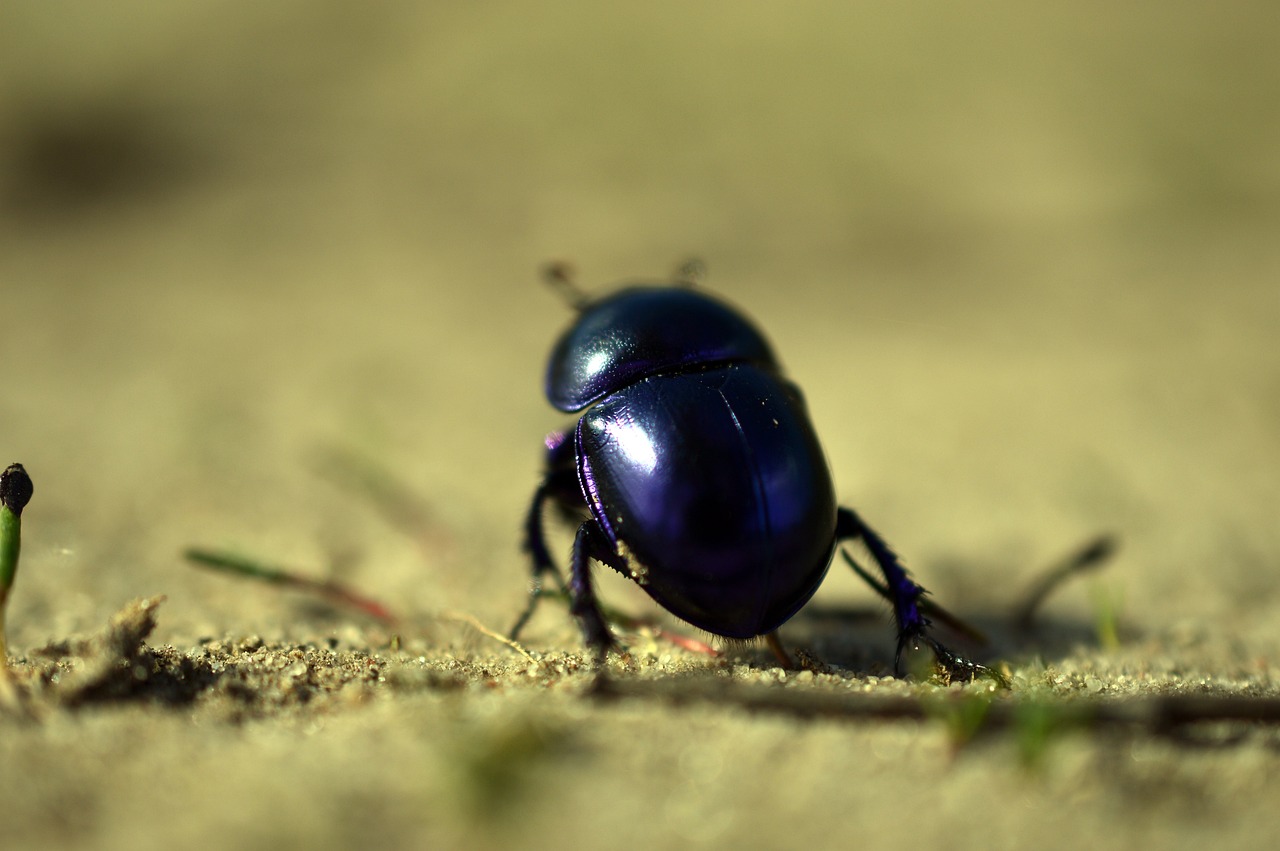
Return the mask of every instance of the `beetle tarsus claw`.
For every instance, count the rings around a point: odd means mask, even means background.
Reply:
[[[999,672],[954,653],[937,640],[926,634],[918,632],[912,632],[900,637],[895,658],[895,675],[901,677],[904,673],[902,664],[905,651],[918,651],[923,643],[932,652],[932,676],[945,684],[969,682],[984,677],[992,679],[1000,684],[1004,684],[1004,678]],[[916,674],[923,673],[915,669],[908,672]]]
[[[617,653],[624,661],[630,658],[629,654],[613,637],[611,633],[607,638],[588,641],[587,649],[593,666],[596,670],[601,670],[606,667],[610,653]]]

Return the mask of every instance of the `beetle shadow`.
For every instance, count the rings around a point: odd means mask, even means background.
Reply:
[[[978,663],[993,664],[1003,659],[1061,658],[1084,649],[1141,637],[1133,630],[1119,625],[1108,601],[1097,602],[1092,619],[1041,613],[1053,596],[1066,583],[1106,565],[1114,555],[1119,544],[1113,535],[1098,535],[1046,569],[1036,572],[1024,595],[1009,606],[964,611],[963,615],[944,611],[929,613],[935,637],[954,652]],[[782,629],[784,644],[795,651],[804,651],[823,663],[870,675],[893,674],[894,645],[891,610],[887,602],[847,605],[810,603]],[[776,664],[766,648],[760,651],[759,661]],[[960,576],[972,572],[963,570],[963,565],[951,565]]]
[[[781,629],[784,643],[792,652],[804,650],[824,663],[863,674],[885,676],[893,673],[892,661],[896,650],[891,615],[882,607],[871,605],[825,605],[812,604]],[[964,621],[981,635],[981,639],[955,631],[944,625],[936,624],[932,634],[953,652],[972,661],[989,665],[1002,660],[1015,660],[1033,657],[1056,658],[1066,657],[1084,647],[1101,646],[1096,625],[1089,621],[1067,617],[1046,617],[1038,620],[1028,629],[1017,628],[1007,612],[990,610],[973,614],[965,612]],[[776,664],[766,647],[759,650],[759,661],[771,666]],[[1125,642],[1136,636],[1125,629],[1120,636]]]

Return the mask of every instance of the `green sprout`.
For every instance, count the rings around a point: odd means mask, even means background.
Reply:
[[[316,594],[334,604],[351,608],[361,612],[388,626],[394,626],[399,619],[383,604],[361,594],[334,580],[313,579],[287,568],[268,564],[231,553],[192,547],[184,551],[185,558],[193,564],[208,569],[276,585],[298,589]]]
[[[977,737],[983,730],[991,710],[993,699],[990,694],[963,693],[958,696],[926,693],[921,696],[922,705],[929,716],[942,720],[945,724],[953,753],[957,753]]]
[[[32,481],[21,464],[14,463],[0,473],[0,672],[7,672],[7,654],[5,636],[5,612],[10,591],[17,571],[20,549],[21,513],[33,494]]]
[[[1092,592],[1094,627],[1099,644],[1105,649],[1111,651],[1117,650],[1121,644],[1119,624],[1123,600],[1123,596],[1120,590],[1097,584]]]
[[[1085,708],[1077,708],[1063,702],[1037,697],[1022,700],[1014,709],[1015,736],[1020,760],[1024,768],[1032,771],[1039,770],[1045,765],[1050,746],[1061,740],[1064,734],[1072,730],[1085,729],[1100,722]]]

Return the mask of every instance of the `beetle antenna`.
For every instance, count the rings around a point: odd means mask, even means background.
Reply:
[[[565,261],[553,261],[546,264],[541,271],[544,282],[551,286],[572,309],[581,312],[590,302],[588,295],[576,285],[573,279],[574,275],[574,270],[571,264]]]
[[[678,266],[674,275],[674,283],[685,288],[692,288],[702,284],[707,276],[707,266],[701,258],[693,257],[687,259]]]

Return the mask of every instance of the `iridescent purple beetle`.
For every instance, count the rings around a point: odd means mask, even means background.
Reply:
[[[892,603],[899,637],[895,665],[900,672],[904,650],[926,644],[950,679],[969,679],[988,670],[953,654],[933,637],[920,600],[925,591],[911,580],[888,544],[852,510],[837,505],[830,473],[799,389],[785,378],[768,342],[756,327],[732,307],[685,285],[632,285],[597,300],[574,296],[579,315],[554,346],[547,369],[546,393],[555,409],[582,415],[571,433],[548,437],[545,473],[525,519],[525,547],[532,557],[533,579],[529,603],[511,632],[514,639],[535,610],[546,574],[565,589],[587,645],[600,657],[616,645],[593,593],[589,561],[594,558],[633,580],[672,615],[716,635],[739,640],[767,636],[793,616],[817,591],[840,542],[861,539],[885,576],[884,594]],[[569,516],[585,516],[575,538],[567,587],[550,557],[541,520],[548,500]],[[552,269],[550,278],[568,287],[563,271]]]

